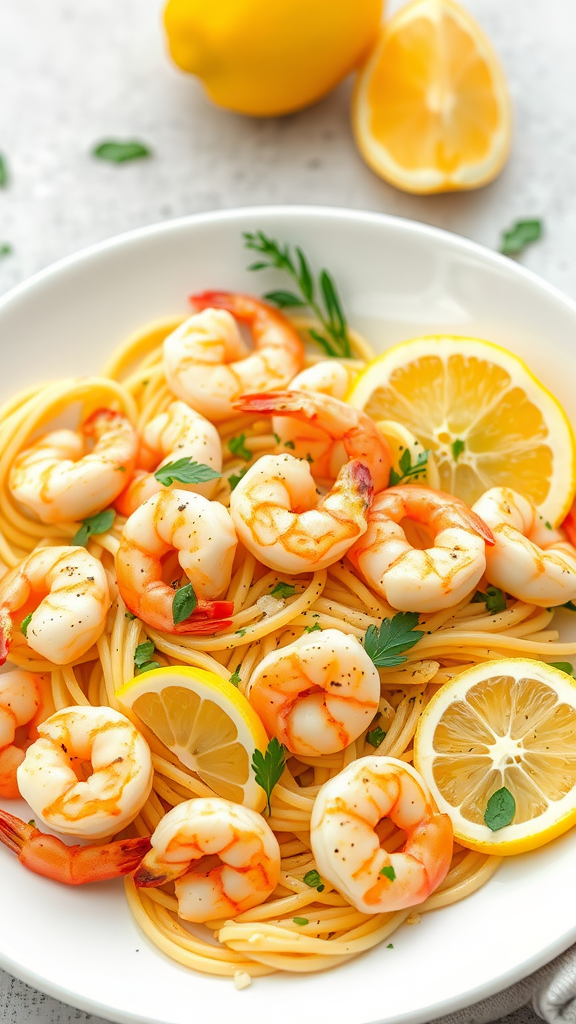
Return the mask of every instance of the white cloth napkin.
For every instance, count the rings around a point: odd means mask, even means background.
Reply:
[[[438,1019],[430,1024],[487,1024],[500,1019],[531,1002],[535,1012],[548,1024],[576,1024],[576,944],[552,962],[513,986],[470,1007]]]

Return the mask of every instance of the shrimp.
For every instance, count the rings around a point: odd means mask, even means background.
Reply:
[[[208,467],[213,471],[212,478],[198,483],[176,483],[179,489],[192,491],[212,499],[218,484],[218,479],[222,466],[222,448],[218,431],[210,422],[183,402],[175,401],[163,412],[150,421],[143,430],[138,458],[138,467],[132,480],[116,501],[116,508],[127,517],[146,500],[163,489],[163,485],[156,479],[154,472],[167,464],[184,458]]]
[[[492,533],[479,516],[469,509],[464,502],[452,495],[413,484],[389,488],[377,496],[368,517],[368,532],[348,551],[348,556],[370,586],[394,608],[408,611],[429,612],[451,607],[473,590],[486,569],[485,545],[495,543]],[[412,547],[400,523],[404,518],[426,527],[433,540],[433,546],[423,550]]]
[[[495,487],[485,492],[472,508],[492,529],[495,540],[494,546],[486,553],[486,576],[489,582],[524,602],[546,607],[561,604],[576,599],[576,549],[567,540],[563,531],[553,529],[538,517],[536,510],[530,501],[509,488]]]
[[[182,919],[199,923],[237,915],[264,902],[277,886],[280,872],[280,847],[274,834],[262,816],[253,810],[227,800],[214,797],[189,800],[174,807],[161,820],[151,838],[152,850],[144,857],[135,874],[134,881],[137,887],[156,887],[174,879],[179,915]]]
[[[233,602],[213,600],[229,585],[237,541],[234,526],[228,510],[218,502],[212,502],[200,495],[177,489],[160,491],[138,508],[126,521],[116,557],[117,582],[121,596],[130,610],[150,626],[172,634],[191,634],[213,632],[227,628],[231,623],[222,619],[232,614]],[[192,585],[197,602],[191,615],[181,622],[174,623],[173,604],[182,569]],[[163,561],[172,550],[178,554],[174,570],[179,577],[171,583],[163,582]]]
[[[103,631],[111,601],[106,573],[100,561],[91,555],[81,546],[38,547],[0,581],[0,664],[4,663],[12,643],[25,637],[29,648],[45,659],[57,665],[69,664],[84,655],[98,639]],[[19,634],[13,633],[16,625]]]
[[[16,798],[20,795],[16,775],[17,769],[24,759],[25,749],[37,736],[37,724],[54,712],[51,689],[47,677],[22,670],[16,669],[0,675],[0,797]]]
[[[264,455],[250,468],[231,494],[230,510],[238,536],[245,547],[265,565],[280,572],[299,573],[325,568],[339,560],[367,527],[367,513],[372,500],[373,489],[370,473],[362,462],[355,460],[345,464],[328,494],[319,499],[308,463],[288,455]]]
[[[0,842],[17,855],[23,866],[35,873],[67,885],[77,885],[115,878],[133,871],[150,848],[150,837],[142,837],[120,840],[104,845],[80,846],[68,846],[56,837],[42,832],[31,822],[27,823],[3,810],[0,810]]]
[[[311,820],[311,844],[319,873],[360,911],[367,914],[394,912],[423,902],[442,882],[449,869],[453,852],[453,833],[449,816],[440,813],[423,779],[411,765],[391,757],[373,755],[356,760],[322,786],[314,802]],[[388,818],[406,834],[406,841],[400,849],[390,854],[381,847],[376,827],[381,818]]]
[[[312,474],[317,478],[333,480],[348,459],[360,459],[368,468],[372,476],[375,493],[379,492],[388,485],[391,462],[390,450],[387,442],[372,419],[364,413],[337,399],[311,392],[295,391],[272,391],[266,394],[246,394],[234,405],[238,410],[266,415],[287,416],[300,422],[299,432],[293,440],[295,455],[310,461]]]
[[[380,694],[380,681],[377,669],[357,639],[335,628],[309,635],[305,634],[288,646],[272,652],[262,660],[253,674],[246,695],[262,721],[269,735],[274,735],[293,753],[314,756],[333,753],[343,749],[366,729],[377,711]]]
[[[234,416],[233,404],[244,391],[257,389],[263,391],[286,386],[303,365],[304,353],[302,342],[295,329],[283,314],[255,298],[235,293],[208,291],[190,299],[198,311],[164,340],[164,368],[169,388],[177,396],[216,424]],[[242,339],[236,320],[250,327],[255,351],[250,351]]]
[[[34,815],[51,828],[64,834],[84,838],[97,839],[118,833],[137,816],[150,794],[153,778],[152,760],[148,744],[132,723],[123,715],[109,707],[88,706],[63,708],[38,725],[38,739],[27,749],[24,760],[17,770],[18,785],[22,796],[32,809]]]
[[[48,433],[39,438],[17,456],[10,470],[9,487],[14,498],[38,517],[42,522],[51,524],[81,520],[104,508],[121,493],[134,471],[138,444],[136,432],[125,415],[108,409],[100,409],[92,414],[77,431],[62,429]],[[88,445],[94,441],[92,450],[88,450]]]

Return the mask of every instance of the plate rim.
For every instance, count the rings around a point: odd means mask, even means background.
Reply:
[[[190,214],[142,226],[107,238],[69,254],[41,269],[0,296],[0,313],[35,289],[77,265],[82,265],[103,254],[147,239],[221,222],[263,218],[322,220],[329,222],[357,222],[405,231],[408,235],[424,237],[460,252],[468,253],[495,267],[507,277],[523,280],[557,302],[574,315],[576,324],[576,302],[557,287],[513,259],[455,232],[426,223],[392,214],[346,207],[299,204],[273,204],[229,208]],[[477,986],[464,994],[445,999],[424,1009],[408,1011],[395,1019],[395,1024],[427,1024],[431,1010],[435,1018],[463,1009],[503,991],[548,964],[576,941],[576,919],[574,925],[558,939],[491,982]],[[0,950],[0,967],[26,984],[67,1005],[121,1024],[166,1024],[160,1019],[118,1009],[72,991],[37,974],[32,970],[14,961]],[[381,1018],[365,1023],[380,1024]],[[158,954],[169,960],[161,951],[157,950]]]

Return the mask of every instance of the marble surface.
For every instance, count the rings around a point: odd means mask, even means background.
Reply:
[[[0,42],[0,150],[5,155],[10,173],[9,187],[0,190],[0,243],[10,244],[12,253],[0,256],[0,293],[56,260],[106,237],[149,223],[199,211],[267,203],[314,203],[383,211],[445,227],[496,249],[502,229],[519,217],[543,217],[544,238],[525,252],[522,262],[576,299],[576,262],[572,259],[576,214],[573,193],[576,176],[576,134],[574,126],[576,11],[573,0],[550,0],[546,5],[530,0],[465,0],[496,46],[506,69],[515,108],[515,139],[511,159],[498,181],[477,192],[429,197],[407,196],[386,185],[364,165],[353,143],[349,119],[350,81],[312,108],[285,119],[247,120],[210,105],[197,81],[176,71],[169,63],[163,46],[160,0],[26,0],[2,0]],[[100,1024],[100,1019],[62,1005],[0,971],[0,1021],[4,1024],[66,1024],[73,1021]],[[89,154],[97,142],[108,137],[134,137],[149,144],[153,158],[116,166],[96,160]],[[505,1019],[505,1024],[533,1024],[539,1019],[527,1008]]]

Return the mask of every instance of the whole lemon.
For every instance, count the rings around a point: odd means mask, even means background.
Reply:
[[[337,85],[366,55],[377,34],[384,0],[168,0],[165,12],[165,23],[171,55],[180,68],[199,76],[214,103],[243,114],[263,117],[287,114],[315,102]]]

